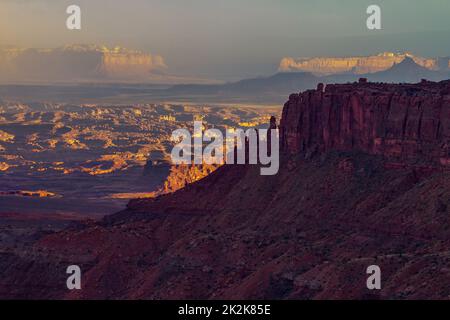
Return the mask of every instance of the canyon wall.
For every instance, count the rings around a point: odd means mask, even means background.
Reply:
[[[286,57],[281,60],[279,70],[283,72],[296,71],[310,72],[322,75],[333,74],[347,72],[352,72],[358,74],[372,73],[386,70],[399,63],[408,57],[414,60],[415,63],[430,70],[441,70],[439,69],[449,70],[449,58],[432,59],[415,56],[409,53],[397,53],[385,52],[374,56],[348,57],[326,57],[304,58],[298,58]]]
[[[312,157],[309,161],[295,156],[282,163],[278,175],[262,177],[259,166],[224,165],[204,178],[173,193],[154,198],[132,200],[125,210],[96,221],[81,221],[62,231],[53,232],[41,227],[37,219],[29,220],[6,221],[5,241],[0,241],[0,275],[0,297],[4,299],[191,299],[259,300],[268,299],[388,299],[447,299],[450,295],[448,265],[450,242],[450,170],[432,175],[422,175],[413,167],[387,171],[377,156],[362,156],[358,151],[387,157],[393,164],[409,161],[448,166],[450,129],[450,82],[395,85],[361,82],[360,83],[322,86],[290,97],[284,108],[280,127],[283,151],[295,155],[306,155],[331,150],[347,151],[332,157]],[[66,290],[67,265],[79,265],[83,272],[83,290]],[[367,291],[367,265],[379,265],[383,272],[383,290]],[[276,125],[272,118],[270,128]]]
[[[360,79],[359,83],[327,85],[318,84],[317,90],[311,90],[298,94],[292,94],[284,107],[280,128],[282,151],[292,154],[318,152],[331,150],[346,151],[357,150],[376,155],[382,155],[394,165],[399,165],[408,163],[417,165],[450,167],[450,81],[436,82],[423,81],[419,84],[391,84],[367,83],[364,79]]]

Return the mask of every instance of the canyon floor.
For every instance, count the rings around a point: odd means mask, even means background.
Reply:
[[[205,125],[220,128],[245,126],[259,126],[266,123],[269,115],[280,112],[280,108],[179,104],[152,104],[128,106],[106,105],[74,105],[70,104],[3,101],[0,105],[0,252],[7,254],[13,250],[26,252],[32,243],[44,235],[62,230],[85,220],[90,221],[99,220],[104,216],[124,209],[131,198],[150,197],[176,190],[188,183],[199,179],[211,171],[209,167],[175,167],[170,164],[170,152],[174,142],[170,139],[173,129],[192,128],[194,119],[202,119]]]
[[[270,115],[280,113],[280,108],[229,106],[214,106],[178,104],[120,106],[98,105],[78,105],[51,103],[28,103],[11,101],[0,104],[0,209],[0,213],[53,214],[71,214],[88,215],[93,218],[118,211],[124,208],[129,199],[148,195],[161,189],[170,175],[170,155],[174,142],[170,140],[173,130],[184,128],[192,129],[194,119],[201,119],[206,126],[213,126],[222,130],[229,127],[256,127],[266,124]]]

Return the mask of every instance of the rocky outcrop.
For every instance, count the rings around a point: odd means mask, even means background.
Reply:
[[[216,170],[221,165],[209,164],[205,164],[197,165],[193,164],[189,165],[184,164],[176,165],[171,164],[170,161],[155,161],[149,160],[144,168],[144,175],[150,179],[157,181],[159,186],[154,193],[156,195],[161,195],[174,192],[205,177]]]
[[[425,81],[419,84],[391,84],[369,83],[363,78],[359,83],[328,85],[319,84],[316,90],[309,90],[299,94],[292,94],[284,107],[280,133],[282,150],[290,154],[318,152],[331,150],[346,151],[356,150],[375,155],[380,155],[394,163],[450,167],[450,80],[437,83]]]

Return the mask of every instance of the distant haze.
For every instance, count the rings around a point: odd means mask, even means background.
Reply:
[[[174,76],[218,80],[232,80],[276,73],[282,57],[347,56],[370,55],[385,51],[409,51],[424,57],[450,56],[450,0],[285,0],[127,0],[0,0],[0,45],[24,48],[53,48],[78,43],[125,47],[147,53],[147,59],[158,57],[148,64],[148,71],[157,74],[161,72]],[[82,31],[70,31],[65,28],[66,7],[77,3],[82,9]],[[366,8],[371,4],[378,4],[382,9],[382,31],[370,31],[366,29]]]

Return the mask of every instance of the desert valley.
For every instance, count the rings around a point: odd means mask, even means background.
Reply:
[[[319,84],[316,89],[291,94],[282,111],[280,122],[282,162],[279,175],[266,177],[259,175],[257,166],[227,165],[209,170],[205,177],[171,193],[131,200],[124,211],[98,219],[62,219],[44,215],[37,224],[31,215],[23,215],[21,219],[7,214],[3,219],[0,271],[9,276],[0,282],[0,296],[17,298],[148,299],[244,299],[404,299],[427,298],[445,299],[449,297],[448,242],[450,199],[449,173],[450,157],[450,85],[448,81],[401,85],[374,83],[361,79],[356,83],[329,85]],[[45,110],[33,111],[12,109],[11,114],[3,113],[3,122],[30,121],[28,135],[19,136],[12,123],[2,134],[4,153],[12,147],[22,152],[15,163],[4,155],[3,178],[10,171],[25,176],[42,177],[49,173],[54,183],[58,175],[67,176],[69,185],[49,183],[43,196],[71,195],[83,199],[87,194],[116,199],[120,191],[113,180],[128,179],[118,184],[133,192],[146,192],[153,181],[142,178],[144,170],[153,171],[166,156],[167,130],[173,121],[191,121],[183,106],[152,106],[132,108],[59,107]],[[255,110],[210,108],[206,118],[217,125],[265,125],[268,109]],[[383,291],[368,293],[365,286],[365,267],[369,264],[381,265],[385,271]],[[80,291],[67,291],[64,285],[66,267],[71,264],[82,266],[86,286]],[[76,189],[73,182],[104,176],[105,181]],[[61,153],[59,161],[45,159],[46,152]],[[23,199],[34,194],[18,192],[6,196]],[[139,121],[146,116],[154,121],[149,126]],[[154,163],[149,164],[146,156],[155,154]],[[186,177],[187,171],[180,170],[177,177]],[[146,132],[159,132],[158,137],[141,133]],[[107,130],[112,121],[115,130]]]
[[[205,300],[266,300],[269,309],[276,300],[450,300],[450,61],[448,1],[434,0],[425,4],[415,0],[384,2],[382,6],[358,1],[213,1],[209,0],[131,1],[126,3],[115,0],[80,1],[67,7],[65,2],[11,0],[0,3],[0,299],[51,300],[200,300],[212,318],[214,309]],[[183,313],[197,312],[191,304],[181,303]]]

